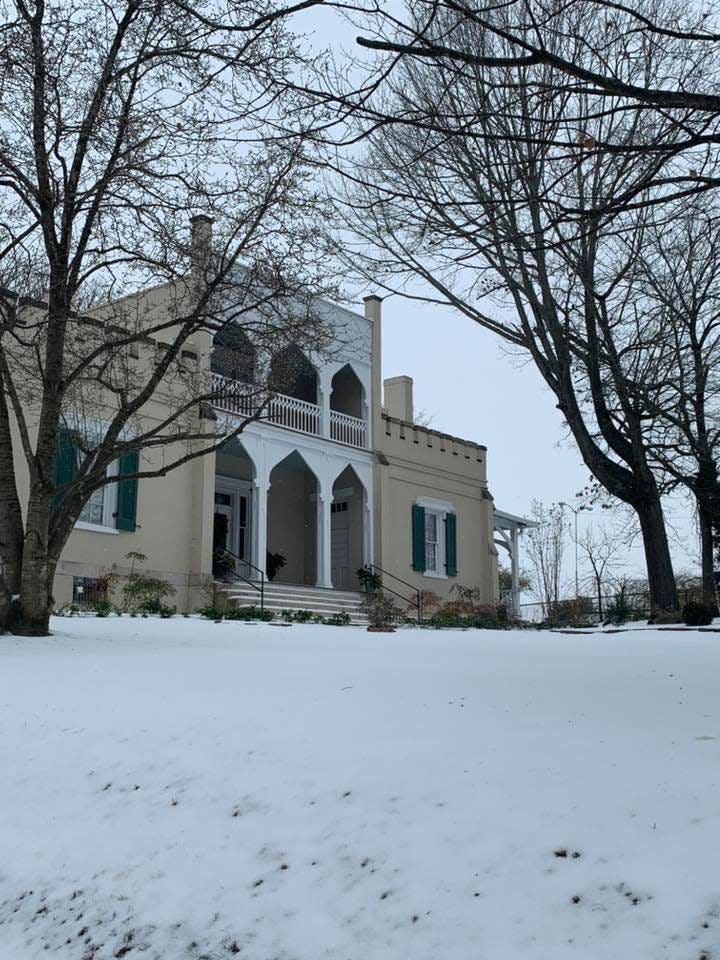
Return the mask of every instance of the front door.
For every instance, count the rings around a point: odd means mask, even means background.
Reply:
[[[250,506],[251,486],[249,482],[231,478],[217,477],[215,491],[213,551],[227,550],[240,560],[249,561],[250,557]]]
[[[348,589],[350,582],[349,559],[349,500],[342,500],[331,503],[331,577],[333,586],[337,589]]]

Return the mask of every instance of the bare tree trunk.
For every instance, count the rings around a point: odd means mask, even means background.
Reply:
[[[52,592],[56,563],[48,554],[48,534],[50,510],[49,495],[44,491],[31,488],[27,517],[27,530],[22,558],[19,619],[14,628],[16,634],[28,636],[46,636],[49,632],[49,619],[52,600]]]
[[[703,602],[713,610],[714,617],[718,615],[718,610],[714,577],[713,526],[711,514],[700,505],[698,505],[698,517],[701,545],[701,569]]]
[[[650,595],[651,614],[664,610],[678,610],[678,598],[671,557],[660,499],[657,493],[654,497],[650,496],[642,502],[634,505],[640,524],[647,570]]]
[[[17,492],[11,442],[8,409],[4,392],[0,385],[0,631],[11,628],[17,615],[18,607],[17,598],[20,592],[20,583],[23,548],[23,525],[21,508]]]

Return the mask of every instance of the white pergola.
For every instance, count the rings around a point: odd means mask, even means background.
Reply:
[[[520,617],[519,562],[519,534],[526,529],[539,527],[538,523],[524,518],[500,511],[494,510],[494,522],[495,544],[506,549],[509,555],[511,570],[511,599],[513,615]]]

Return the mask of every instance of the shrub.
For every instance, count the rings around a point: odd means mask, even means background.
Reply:
[[[470,612],[464,612],[458,609],[458,603],[450,602],[444,606],[429,619],[430,625],[438,629],[452,627],[483,629],[502,629],[509,625],[505,606],[500,607],[490,604],[475,604]]]
[[[342,611],[331,615],[323,619],[323,623],[327,625],[342,626],[350,625],[351,619],[350,614],[344,611]]]
[[[175,587],[166,580],[141,573],[132,573],[127,579],[122,588],[125,607],[132,612],[145,615],[150,614],[162,614],[163,610],[169,609],[164,604],[165,599],[175,594]]]
[[[98,618],[106,618],[112,612],[113,606],[109,599],[100,599],[91,602],[88,606],[88,609],[92,610]]]
[[[82,613],[81,609],[76,604],[70,603],[72,604],[66,604],[54,611],[54,616],[65,617],[71,617]]]
[[[684,624],[691,626],[705,626],[710,624],[713,619],[713,610],[706,604],[699,602],[690,602],[685,605],[682,613]]]
[[[387,596],[381,591],[374,591],[365,595],[361,604],[361,610],[366,615],[371,626],[376,627],[390,627],[402,619],[403,612],[391,597]]]
[[[583,596],[558,600],[549,605],[547,611],[547,621],[553,625],[571,625],[580,627],[588,625],[595,621],[593,602],[591,598]]]
[[[214,605],[208,605],[204,607],[197,608],[195,612],[206,619],[217,620],[224,618],[225,610],[224,610]]]
[[[461,628],[500,629],[507,628],[510,623],[507,607],[503,602],[497,605],[481,602],[482,594],[480,588],[454,584],[451,591],[453,598],[441,606],[427,619],[428,625],[438,628],[457,627]]]
[[[423,615],[425,616],[438,609],[442,606],[442,600],[438,594],[431,590],[425,589],[420,589],[420,599]],[[415,603],[411,603],[408,609],[408,613],[412,616],[416,615],[417,611],[417,607]]]
[[[258,607],[254,606],[248,606],[246,607],[229,607],[224,612],[224,619],[231,621],[259,621],[270,622],[274,617],[273,611],[268,610],[262,610]],[[223,613],[219,614],[222,618]]]
[[[293,612],[293,621],[299,623],[307,623],[312,622],[316,615],[312,611],[306,610],[297,610]]]

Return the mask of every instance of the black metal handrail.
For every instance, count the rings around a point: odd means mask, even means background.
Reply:
[[[422,624],[422,591],[396,575],[385,570],[376,564],[370,563],[366,568],[372,573],[380,575],[381,579],[386,576],[393,579],[407,587],[416,595],[414,600],[405,596],[393,588],[388,586],[383,582],[381,588],[389,592],[402,599],[407,603],[413,603],[417,610],[418,614],[418,625]]]
[[[235,562],[235,568],[233,572],[235,577],[247,583],[260,593],[260,608],[262,613],[264,610],[265,572],[259,567],[235,554],[230,550],[225,547],[215,553],[225,554],[233,558]],[[243,575],[237,570],[238,564],[243,564],[260,574],[259,586],[257,581]]]

